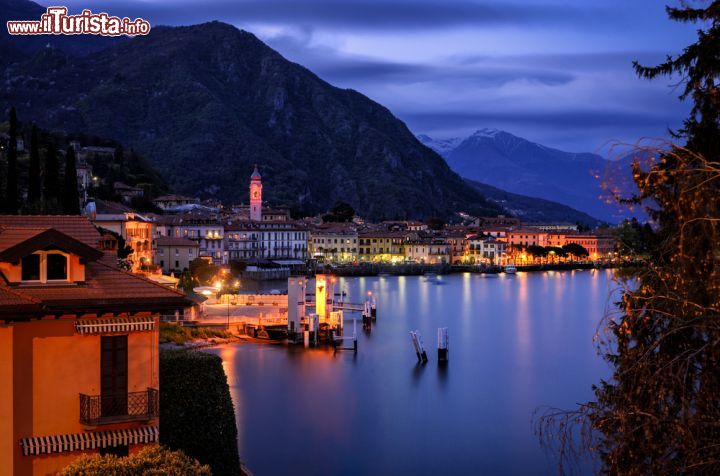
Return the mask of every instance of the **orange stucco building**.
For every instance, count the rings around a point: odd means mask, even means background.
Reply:
[[[100,234],[88,220],[82,217],[0,216],[0,475],[37,475],[54,474],[83,453],[107,452],[122,455],[133,453],[144,445],[157,442],[159,421],[158,332],[160,313],[173,311],[187,305],[185,295],[118,269],[115,257],[98,249]]]

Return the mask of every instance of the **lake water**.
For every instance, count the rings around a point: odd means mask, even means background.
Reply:
[[[365,334],[358,322],[358,353],[334,353],[330,350],[242,343],[207,350],[223,358],[237,415],[240,457],[257,476],[288,474],[313,475],[394,475],[555,474],[554,461],[541,449],[533,430],[533,412],[542,405],[569,408],[592,397],[591,385],[609,374],[609,368],[597,354],[593,338],[601,319],[617,296],[611,270],[522,273],[513,276],[460,274],[441,277],[441,286],[420,277],[373,277],[340,279],[339,288],[348,291],[348,301],[361,302],[369,289],[376,294],[379,314],[370,334]],[[448,327],[450,338],[449,364],[444,368],[437,365],[437,327]],[[419,366],[408,331],[420,330],[431,361]],[[352,324],[346,322],[346,335],[352,333]]]

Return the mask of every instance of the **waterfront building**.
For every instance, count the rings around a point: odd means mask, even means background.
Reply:
[[[329,263],[352,263],[358,261],[358,232],[355,223],[332,223],[318,226],[311,229],[308,242],[308,250],[310,258]]]
[[[259,257],[271,260],[288,260],[297,262],[289,264],[304,264],[307,259],[308,237],[308,229],[305,223],[297,221],[261,221],[256,224],[259,235],[259,247],[260,253]]]
[[[605,258],[609,258],[614,250],[615,240],[612,236],[607,236],[589,233],[550,233],[548,236],[548,246],[562,247],[568,244],[576,244],[584,247],[589,252],[589,259],[594,260]]]
[[[228,223],[224,225],[226,239],[225,244],[229,260],[245,260],[255,258],[260,258],[270,260],[289,260],[294,262],[290,264],[304,264],[307,259],[308,239],[308,229],[305,223],[291,220],[269,221],[258,221],[241,220]]]
[[[184,237],[164,236],[156,236],[153,240],[154,262],[159,265],[163,273],[167,274],[174,273],[179,273],[189,268],[190,263],[196,258],[200,257],[200,246],[198,242]]]
[[[411,237],[417,237],[417,234],[400,231],[388,231],[379,227],[369,227],[358,231],[358,256],[360,262],[401,262],[405,260],[405,242]]]
[[[159,428],[158,328],[160,315],[190,306],[183,294],[118,269],[114,255],[98,249],[101,235],[87,218],[76,216],[0,216],[0,390],[0,466],[2,473],[21,476],[54,474],[83,454],[103,453],[121,455],[133,454],[146,445],[157,443]]]
[[[245,261],[258,258],[260,255],[260,233],[257,227],[252,223],[246,220],[234,222],[224,226],[225,234],[225,248],[228,253],[228,257],[230,261]]]
[[[524,228],[511,229],[507,230],[505,238],[508,244],[515,246],[539,246],[543,247],[548,246],[548,233],[543,231],[522,227]]]
[[[102,200],[97,200],[86,207],[86,214],[96,226],[115,233],[125,241],[125,245],[131,248],[132,252],[127,258],[132,264],[132,271],[136,272],[146,267],[153,265],[152,240],[154,233],[154,225],[151,219],[135,212],[131,209],[121,204]]]
[[[420,238],[406,241],[404,245],[404,256],[405,260],[424,264],[443,264],[450,263],[451,258],[450,247],[446,242],[444,238]]]
[[[466,243],[467,237],[470,233],[465,229],[460,227],[453,230],[449,228],[443,231],[440,235],[448,247],[450,258],[450,263],[455,264],[459,264],[464,262],[465,253],[467,245]]]
[[[507,258],[507,243],[493,236],[479,234],[471,236],[467,240],[467,251],[466,255],[468,264],[484,264],[505,265]]]

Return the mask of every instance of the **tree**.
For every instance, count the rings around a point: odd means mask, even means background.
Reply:
[[[16,109],[12,107],[9,114],[9,137],[7,159],[7,177],[5,203],[5,211],[10,214],[16,214],[19,207],[17,171],[17,122]]]
[[[633,285],[626,288],[619,305],[620,315],[607,317],[604,325],[608,341],[600,348],[613,369],[612,377],[594,386],[595,398],[572,412],[550,411],[539,420],[539,434],[549,437],[548,430],[558,429],[561,463],[576,454],[576,449],[598,453],[602,472],[609,474],[714,474],[720,464],[720,344],[720,266],[718,244],[720,240],[720,109],[718,81],[720,74],[720,1],[714,1],[705,8],[667,8],[670,18],[679,21],[703,22],[696,41],[677,56],[656,67],[634,66],[640,76],[650,79],[676,73],[685,85],[681,97],[692,99],[693,109],[675,138],[686,140],[685,145],[653,150],[659,158],[645,170],[637,161],[633,166],[633,175],[640,194],[625,201],[654,204],[646,207],[657,225],[648,242],[648,259],[643,267],[637,269]]]
[[[644,255],[647,253],[649,244],[652,234],[652,230],[649,224],[642,225],[634,218],[631,220],[625,220],[614,230],[614,234],[616,246],[616,251],[622,256],[630,255],[633,256]]]
[[[47,145],[46,149],[43,174],[43,201],[48,213],[58,207],[60,199],[59,174],[58,156],[57,148],[51,139]]]
[[[149,446],[136,453],[126,457],[118,457],[114,455],[85,454],[59,472],[61,476],[105,475],[110,476],[152,475],[193,476],[211,476],[211,471],[209,466],[201,464],[196,460],[187,456],[181,451],[173,451],[161,446]]]
[[[527,248],[527,252],[533,256],[536,257],[544,257],[548,255],[548,250],[544,247],[536,245],[529,245]]]
[[[434,230],[440,230],[444,227],[445,223],[445,222],[442,218],[438,217],[430,217],[425,222],[429,229]]]
[[[79,215],[80,209],[77,175],[75,153],[74,149],[71,145],[67,150],[65,156],[65,161],[64,182],[62,204],[64,213],[68,215]]]
[[[218,267],[210,263],[206,260],[202,258],[196,258],[190,262],[190,274],[202,285],[212,284],[212,280],[218,275]]]
[[[30,148],[30,158],[28,176],[28,190],[27,201],[30,206],[36,204],[40,201],[41,195],[41,184],[40,161],[39,153],[38,130],[37,126],[33,124],[31,133]]]
[[[352,206],[345,202],[337,201],[329,213],[323,216],[323,220],[327,222],[351,222],[355,215],[355,211]]]
[[[178,286],[181,290],[187,294],[192,293],[195,287],[199,286],[197,279],[193,278],[189,270],[183,270],[179,277]]]
[[[562,247],[562,249],[566,255],[570,255],[576,258],[581,258],[588,257],[589,253],[587,249],[581,245],[576,243],[568,243]]]

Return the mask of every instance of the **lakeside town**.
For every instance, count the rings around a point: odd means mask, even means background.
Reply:
[[[264,203],[261,171],[257,165],[247,179],[250,203],[229,207],[175,194],[156,197],[152,204],[163,213],[137,212],[129,205],[145,191],[116,182],[112,184],[119,202],[92,198],[98,180],[85,158],[88,153],[114,155],[114,150],[82,147],[74,142],[65,154],[66,176],[75,166],[77,183],[70,183],[68,203],[83,213],[52,215],[0,215],[0,350],[0,381],[7,395],[0,403],[0,460],[11,474],[83,474],[89,464],[111,464],[113,459],[77,459],[81,454],[145,459],[170,458],[193,474],[251,474],[239,461],[231,398],[219,359],[192,350],[215,344],[241,341],[286,343],[358,353],[357,321],[368,336],[381,312],[371,291],[358,302],[346,302],[346,289],[337,287],[337,275],[421,274],[437,285],[435,273],[466,272],[514,273],[520,270],[617,266],[625,257],[619,255],[613,228],[583,230],[575,223],[524,223],[513,217],[474,217],[458,211],[456,222],[395,220],[370,223],[357,216],[349,205],[340,203],[323,215],[293,219],[290,210]],[[245,289],[250,281],[285,282],[288,288],[266,292]],[[427,354],[418,331],[412,331],[417,360],[427,362]],[[175,417],[189,405],[201,405],[197,420]],[[216,389],[217,406],[206,405],[209,388]],[[447,362],[448,340],[446,327],[440,353]],[[184,453],[166,453],[156,443]],[[12,137],[3,150],[17,149]],[[190,388],[177,382],[188,379],[197,387]]]
[[[720,474],[720,53],[720,0],[671,1],[665,7],[638,2],[561,5],[549,0],[412,2],[284,2],[116,2],[95,13],[79,3],[49,7],[27,0],[0,0],[0,129],[0,476],[146,476],[383,475]],[[119,19],[144,25],[142,30],[117,30]],[[112,31],[92,24],[113,21]]]
[[[479,268],[580,262],[604,263],[619,262],[613,228],[607,227],[591,231],[570,223],[524,223],[513,217],[474,217],[458,211],[456,223],[446,224],[437,219],[422,221],[393,220],[371,223],[356,215],[348,204],[339,204],[326,215],[293,219],[288,208],[273,207],[262,201],[262,176],[256,166],[248,180],[250,204],[225,207],[216,202],[203,203],[197,198],[175,195],[165,195],[151,200],[164,214],[136,212],[128,206],[130,199],[143,193],[142,189],[115,183],[115,188],[128,203],[101,200],[89,201],[84,208],[85,215],[112,241],[113,236],[121,238],[131,251],[125,258],[133,271],[177,276],[190,269],[190,263],[198,257],[213,265],[229,268],[231,262],[242,263],[245,275],[260,279],[281,279],[310,267],[314,269],[317,265],[356,267],[371,264],[402,265],[444,265],[475,266]],[[91,183],[91,169],[84,164],[78,171],[83,174],[79,183]]]

